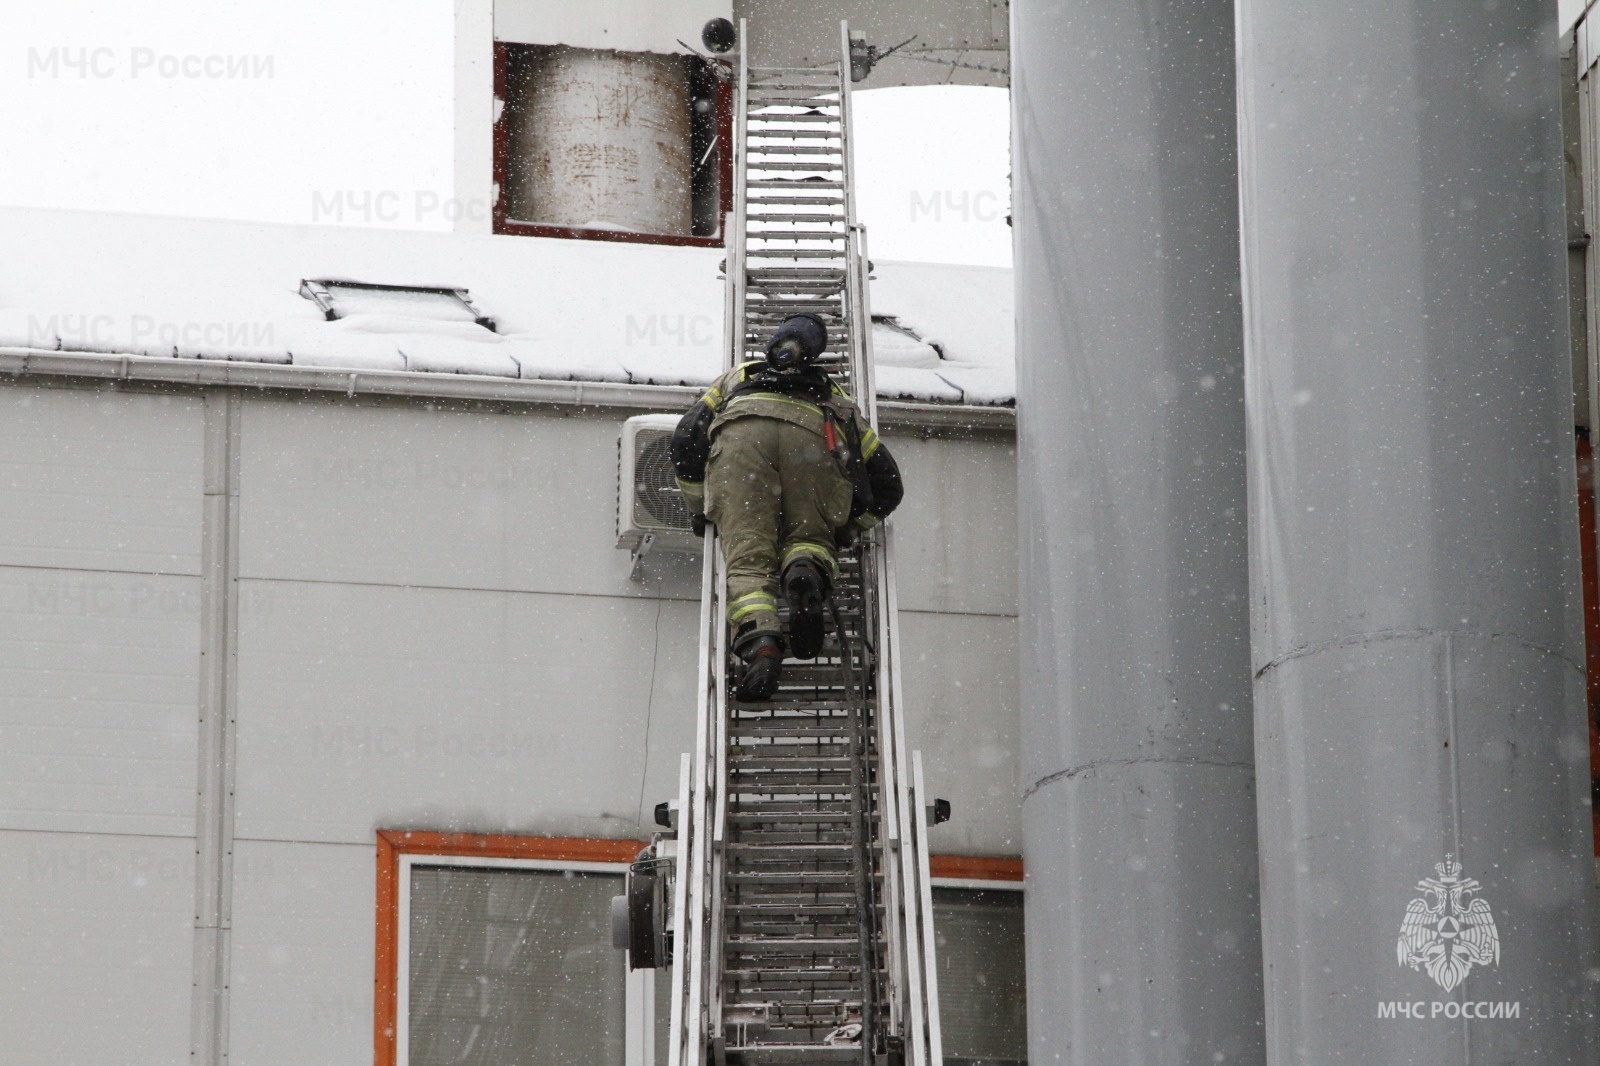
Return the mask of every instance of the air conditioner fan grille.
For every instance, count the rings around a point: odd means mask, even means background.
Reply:
[[[637,517],[648,520],[639,523],[661,529],[689,531],[692,527],[691,517],[675,478],[675,471],[669,455],[670,431],[644,431],[639,433],[635,443],[634,496]]]

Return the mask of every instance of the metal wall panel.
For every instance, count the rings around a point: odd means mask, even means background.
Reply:
[[[625,837],[648,831],[652,805],[674,794],[679,754],[689,748],[693,709],[695,605],[684,602],[273,582],[272,610],[241,618],[237,836],[364,843],[378,827]],[[912,742],[928,750],[930,780],[961,808],[944,839],[952,850],[1006,853],[1016,851],[1014,619],[905,613],[903,620]]]
[[[167,1066],[188,1061],[190,975],[194,865],[192,839],[77,833],[0,832],[0,976],[0,1059],[15,1064],[115,1063],[119,1066]]]
[[[334,845],[240,840],[235,849],[229,1062],[235,1066],[281,1066],[287,1062],[316,1066],[370,1061],[373,1050],[373,979],[375,916],[373,845]]]
[[[186,574],[198,573],[202,445],[200,400],[193,397],[120,394],[74,389],[0,387],[0,564]]]
[[[245,405],[241,509],[241,574],[246,577],[499,589],[633,597],[658,595],[699,600],[699,556],[664,556],[650,566],[651,584],[628,581],[629,553],[615,548],[616,444],[622,418],[535,411],[503,414],[312,401],[251,401]],[[1004,439],[929,440],[893,434],[886,439],[904,468],[908,498],[894,519],[900,538],[899,590],[904,609],[1015,614],[1015,524],[1014,446]]]
[[[367,843],[378,827],[631,837],[654,803],[674,793],[679,753],[688,747],[693,711],[695,604],[619,598],[276,582],[271,613],[241,619],[236,833],[240,836]],[[647,722],[655,767],[643,783]]]
[[[618,436],[622,419],[537,411],[502,414],[432,411],[410,406],[374,406],[349,403],[258,401],[245,405],[241,481],[241,575],[255,577],[629,596],[652,595],[654,588],[628,580],[629,553],[614,547]],[[698,600],[699,562],[661,568],[669,595]]]
[[[906,500],[891,520],[895,526],[898,594],[901,610],[1015,616],[1017,608],[1016,443],[1010,438],[942,439],[925,440],[893,433],[885,439],[901,467],[906,485]]]
[[[200,615],[199,578],[0,566],[0,736],[0,825],[10,828],[181,834],[194,833],[196,714]]]
[[[1016,671],[1017,623],[1014,617],[956,616],[902,610],[900,618],[903,664],[904,705],[910,746],[923,752],[927,785],[933,795],[952,801],[953,820],[930,830],[930,847],[939,852],[1016,856],[1021,850],[1021,827],[1018,800],[1019,715]]]

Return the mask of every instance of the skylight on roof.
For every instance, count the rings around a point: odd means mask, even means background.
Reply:
[[[492,331],[496,328],[493,318],[480,313],[471,301],[469,292],[464,288],[392,285],[330,279],[306,279],[301,282],[299,294],[315,303],[328,322],[358,316],[386,316],[454,322],[471,322]]]

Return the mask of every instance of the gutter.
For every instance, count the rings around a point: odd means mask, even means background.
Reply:
[[[563,406],[623,408],[641,411],[686,409],[703,390],[700,386],[631,384],[581,381],[503,378],[479,375],[380,370],[356,370],[206,359],[48,350],[0,346],[0,375],[17,378],[44,377],[119,381],[185,387],[228,387],[377,396]],[[880,398],[877,405],[883,428],[932,431],[1015,432],[1014,408],[901,401]]]

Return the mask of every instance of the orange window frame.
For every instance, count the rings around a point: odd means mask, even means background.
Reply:
[[[374,1007],[374,1066],[397,1066],[399,905],[401,856],[418,855],[580,862],[630,863],[648,842],[638,840],[504,835],[395,830],[379,830],[376,835],[376,917]],[[1012,857],[931,855],[929,872],[933,878],[1013,882],[1021,882],[1024,876],[1022,859]]]

